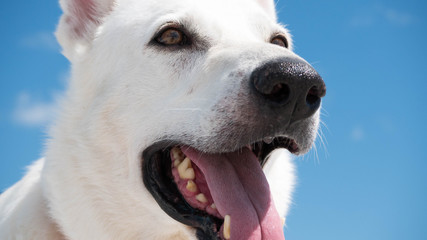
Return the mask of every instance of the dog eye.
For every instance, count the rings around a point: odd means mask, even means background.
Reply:
[[[270,42],[273,44],[278,45],[282,47],[288,48],[288,42],[286,38],[282,36],[276,36],[272,38]]]
[[[175,28],[168,28],[160,33],[156,38],[156,41],[161,44],[167,46],[179,45],[183,45],[186,44],[187,37],[186,36],[182,31]]]

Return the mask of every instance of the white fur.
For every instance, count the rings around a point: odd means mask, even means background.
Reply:
[[[241,90],[241,80],[228,75],[234,71],[248,73],[256,67],[257,63],[278,57],[297,56],[289,50],[268,43],[270,35],[275,31],[288,32],[276,23],[273,0],[203,0],[199,1],[145,0],[94,0],[90,1],[74,0],[60,0],[64,13],[58,28],[57,35],[66,55],[72,64],[72,78],[58,120],[51,130],[45,157],[34,164],[23,179],[0,196],[0,239],[44,239],[92,240],[97,239],[196,239],[195,230],[174,220],[164,213],[143,185],[141,173],[141,152],[156,141],[166,137],[177,138],[192,135],[198,144],[209,145],[226,118],[219,113],[218,108],[224,107],[238,110],[241,100],[235,97]],[[160,26],[169,21],[191,23],[191,28],[206,39],[211,46],[207,52],[171,54],[146,45]],[[272,154],[265,170],[279,212],[283,217],[287,213],[295,180],[293,164],[286,150],[279,150]],[[92,3],[80,9],[79,3]],[[226,97],[231,101],[224,103],[220,101]],[[80,15],[79,19],[75,17],[76,10]]]

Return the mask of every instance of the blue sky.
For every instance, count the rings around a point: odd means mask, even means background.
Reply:
[[[278,7],[280,21],[288,26],[294,36],[295,51],[306,59],[322,74],[329,91],[323,102],[324,145],[317,141],[317,150],[296,160],[299,178],[298,185],[285,232],[287,239],[307,240],[312,239],[326,240],[359,239],[376,240],[427,239],[427,156],[425,135],[427,131],[427,74],[427,1],[417,0],[371,1],[365,0],[351,1],[279,0]],[[59,48],[52,34],[60,14],[57,2],[44,0],[34,1],[15,0],[3,3],[0,9],[0,28],[2,35],[0,39],[0,189],[5,189],[22,177],[28,164],[43,155],[43,142],[46,138],[45,132],[56,106],[55,100],[64,90],[69,73],[68,61],[59,54]]]

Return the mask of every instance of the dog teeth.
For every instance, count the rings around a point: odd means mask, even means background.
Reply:
[[[267,144],[271,144],[274,138],[272,137],[265,137],[264,139],[263,137],[263,142]]]
[[[191,165],[191,160],[188,158],[186,158],[179,164],[178,168],[178,172],[181,179],[189,179],[193,180],[195,178],[195,174],[194,170]]]
[[[192,167],[192,163],[191,159],[185,156],[185,155],[179,147],[173,147],[170,151],[171,155],[171,159],[173,162],[173,166],[177,171],[179,178],[183,180],[188,180],[186,182],[185,189],[189,192],[185,192],[189,197],[192,196],[193,200],[195,199],[199,204],[199,208],[209,212],[212,215],[220,217],[220,215],[214,202],[207,199],[206,195],[200,192],[195,180],[196,177],[194,168]],[[229,229],[229,222],[226,232],[229,233],[224,235],[229,237],[225,239],[229,239],[230,232]]]
[[[178,167],[181,163],[181,161],[179,160],[175,160],[174,163],[174,167]]]
[[[187,168],[183,174],[180,174],[180,177],[184,179],[195,179],[195,173],[193,168],[188,168],[188,170]]]
[[[186,157],[179,166],[178,169],[180,169],[180,168],[184,170],[192,167],[191,162],[191,160],[187,157]]]
[[[196,199],[197,200],[202,203],[207,203],[207,199],[205,195],[202,193],[199,194],[195,196],[197,197],[195,197]]]
[[[224,221],[223,234],[225,239],[230,239],[230,223],[231,219],[229,215],[227,215],[224,217]]]
[[[176,160],[178,160],[182,161],[183,160],[185,156],[181,150],[181,149],[177,147],[173,147],[171,150],[173,158]]]
[[[174,166],[174,167],[178,167],[181,163],[182,161],[185,157],[185,156],[181,150],[181,149],[177,147],[173,147],[171,150]]]
[[[198,189],[197,186],[194,181],[190,180],[187,182],[186,188],[187,190],[194,193],[197,192]]]

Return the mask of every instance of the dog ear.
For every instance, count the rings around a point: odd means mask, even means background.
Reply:
[[[63,14],[61,18],[57,29],[56,36],[63,49],[63,54],[70,60],[72,60],[76,54],[83,52],[89,45],[93,39],[96,30],[102,22],[103,18],[111,11],[114,4],[114,0],[60,0],[60,5],[63,11]]]
[[[265,11],[270,16],[271,16],[274,21],[278,20],[277,19],[277,17],[275,7],[275,1],[273,0],[256,0],[256,1]]]

